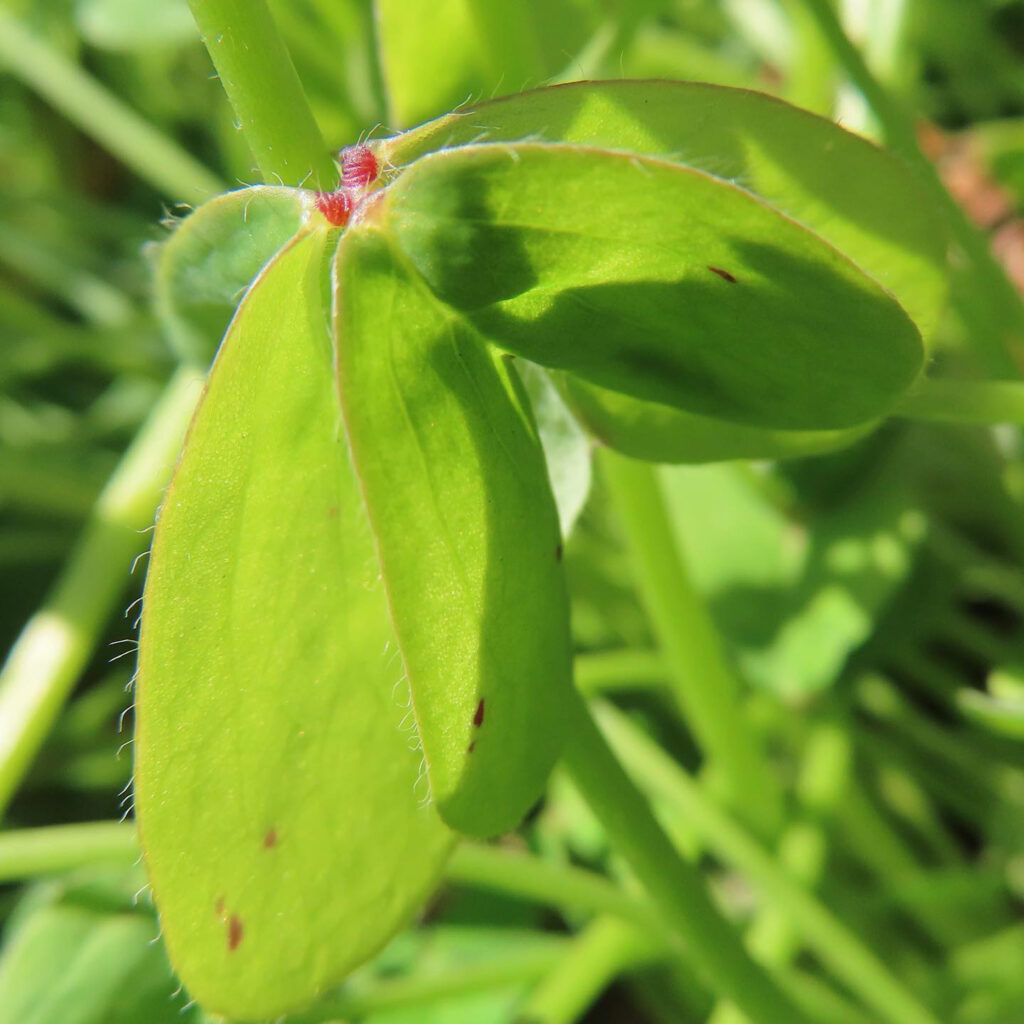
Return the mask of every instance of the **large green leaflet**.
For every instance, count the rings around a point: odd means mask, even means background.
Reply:
[[[333,380],[322,280],[328,235],[316,230],[282,252],[256,281],[230,327],[159,519],[145,595],[137,700],[136,805],[147,864],[172,961],[191,993],[208,1010],[243,1018],[272,1016],[308,1002],[377,949],[415,910],[434,883],[452,840],[418,780],[423,755],[414,751],[405,688],[370,529],[346,448]]]
[[[465,314],[484,335],[534,361],[642,399],[734,422],[785,430],[828,430],[861,425],[887,412],[919,374],[925,354],[918,331],[892,296],[821,239],[743,190],[683,165],[583,147],[525,143],[469,146],[420,158],[387,190],[383,217],[436,295]]]
[[[847,255],[897,297],[926,339],[932,334],[946,294],[944,243],[929,203],[914,175],[895,157],[831,122],[762,93],[703,84],[661,81],[581,82],[510,96],[457,111],[380,144],[380,156],[389,164],[400,168],[437,149],[474,143],[527,140],[584,145],[673,160],[743,186],[805,225]]]
[[[437,301],[381,231],[369,226],[349,232],[339,247],[337,270],[338,377],[349,437],[378,546],[395,625],[408,674],[433,797],[446,820],[463,832],[486,836],[515,826],[540,794],[564,739],[571,674],[567,597],[562,573],[559,525],[538,440],[517,376],[461,320]]]
[[[702,169],[753,191],[839,248],[898,298],[928,342],[946,296],[945,245],[917,180],[896,158],[834,124],[764,94],[703,84],[660,81],[579,82],[503,98],[460,110],[379,144],[382,158],[393,166],[403,166],[437,148],[486,141],[537,140],[578,143],[667,158]],[[735,458],[785,457],[832,450],[856,439],[866,428],[844,431],[779,431],[731,423],[612,392],[569,377],[565,389],[580,417],[603,442],[633,456],[661,461],[699,462]]]

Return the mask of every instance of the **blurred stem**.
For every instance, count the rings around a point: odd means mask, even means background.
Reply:
[[[191,10],[236,116],[265,182],[332,190],[337,184],[337,171],[323,139],[290,56],[264,0],[189,0]]]
[[[978,424],[1011,424],[1024,425],[1024,382],[998,380],[982,381],[932,379],[923,381],[903,399],[895,414],[906,418],[944,422]]]
[[[668,676],[663,659],[658,652],[632,648],[623,648],[577,655],[574,659],[574,673],[577,687],[588,697],[617,690],[641,690],[653,688],[664,689]]]
[[[860,52],[846,35],[830,0],[802,0],[808,11],[817,23],[846,73],[870,106],[881,128],[886,143],[916,169],[946,223],[950,236],[967,256],[974,271],[974,283],[987,307],[996,313],[1001,345],[988,344],[990,334],[987,324],[977,323],[971,308],[963,306],[960,311],[971,320],[972,336],[990,372],[1003,377],[1015,377],[1020,375],[1013,357],[1024,351],[1024,304],[989,249],[987,241],[970,222],[942,183],[935,168],[918,146],[914,119],[874,76]]]
[[[645,965],[664,956],[664,946],[614,917],[598,917],[587,925],[571,943],[569,948],[545,976],[518,1013],[517,1018],[523,1024],[570,1024],[582,1018],[590,1004],[621,974]]]
[[[30,32],[5,7],[0,7],[0,65],[41,96],[79,128],[168,198],[197,203],[224,190],[223,184],[196,160],[101,85],[80,67]]]
[[[665,922],[682,941],[688,957],[718,994],[733,1001],[752,1019],[764,1024],[798,1024],[808,1020],[770,978],[752,961],[744,949],[739,935],[714,906],[699,872],[680,857],[653,816],[650,806],[625,773],[581,698],[576,700],[563,761],[573,781],[606,831],[611,846],[630,866]],[[917,1024],[925,1019],[908,1017],[900,1024]]]
[[[97,863],[113,863],[129,865],[139,860],[139,850],[134,826],[117,822],[92,822],[82,824],[64,825],[0,832],[0,882],[8,882],[46,875],[66,872]]]
[[[676,698],[729,802],[761,835],[777,835],[782,823],[782,795],[754,729],[745,717],[740,702],[741,688],[729,665],[716,630],[692,582],[674,534],[655,470],[646,464],[605,451],[601,467],[635,567],[638,588],[664,656]]]
[[[554,864],[532,856],[496,847],[464,842],[455,849],[445,868],[445,877],[452,882],[473,886],[563,909],[616,916],[648,934],[656,933],[667,943],[671,936],[654,909],[648,904],[628,894],[602,876],[583,869]]]
[[[817,725],[809,735],[803,756],[797,787],[803,814],[788,826],[781,839],[778,855],[779,863],[795,880],[808,889],[817,888],[824,876],[828,855],[828,838],[823,821],[830,818],[843,799],[849,779],[852,751],[849,736],[845,728],[833,722],[825,722]],[[776,969],[788,967],[800,950],[800,936],[784,906],[769,904],[760,908],[748,933],[747,947],[758,962]],[[708,1024],[743,1024],[747,1020],[735,1005],[725,1003],[718,1005]]]
[[[624,761],[653,792],[687,816],[719,857],[749,878],[766,900],[784,910],[811,950],[841,980],[879,1015],[879,1019],[895,1024],[939,1024],[936,1018],[902,984],[859,938],[831,914],[829,910],[777,865],[769,854],[709,798],[699,785],[654,742],[608,705],[598,707],[598,718]],[[767,1020],[740,1003],[740,1007],[752,1021]]]
[[[96,645],[111,610],[126,587],[133,558],[149,544],[144,532],[152,525],[154,514],[181,448],[183,437],[202,386],[203,375],[194,368],[182,368],[176,373],[97,500],[84,531],[42,608],[30,619],[15,642],[0,672],[0,817],[17,788]]]

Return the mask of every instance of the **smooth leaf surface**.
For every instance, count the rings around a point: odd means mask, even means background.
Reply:
[[[209,201],[179,224],[170,239],[158,249],[154,286],[156,308],[171,343],[180,357],[205,365],[211,361],[245,289],[267,263],[296,234],[308,213],[308,194],[293,188],[257,186],[231,192]]]
[[[519,144],[465,147],[425,157],[409,167],[387,193],[381,216],[436,295],[464,314],[489,339],[546,366],[566,370],[602,386],[702,415],[774,429],[828,430],[864,424],[887,411],[920,373],[924,354],[919,334],[896,300],[815,235],[738,187],[681,165],[577,147]]]
[[[160,516],[145,593],[136,710],[136,807],[144,853],[172,961],[190,992],[206,1009],[241,1018],[272,1017],[309,1001],[373,953],[409,918],[434,883],[452,840],[417,782],[422,758],[411,745],[402,676],[369,526],[347,453],[333,381],[324,282],[325,232],[317,231],[284,250],[254,284],[228,332]]]
[[[662,81],[609,81],[574,83],[532,91],[466,107],[380,144],[383,160],[399,168],[435,150],[482,141],[497,142],[522,140],[566,142],[673,160],[743,186],[813,230],[854,261],[897,297],[926,339],[931,336],[946,296],[945,247],[930,201],[911,172],[895,157],[831,122],[761,93],[697,83]]]
[[[515,827],[539,796],[564,740],[571,681],[567,595],[562,571],[559,525],[542,455],[523,389],[507,362],[437,300],[378,229],[350,230],[339,247],[337,269],[338,378],[351,447],[377,542],[395,628],[407,671],[433,799],[448,823],[463,832],[486,836]]]

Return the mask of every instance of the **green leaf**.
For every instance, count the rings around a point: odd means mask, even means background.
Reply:
[[[576,83],[511,96],[465,108],[380,144],[383,162],[399,168],[434,150],[482,141],[495,142],[522,140],[565,142],[669,159],[739,184],[814,231],[846,255],[897,297],[926,339],[932,335],[947,292],[944,239],[928,197],[913,174],[895,157],[827,120],[760,93],[705,84],[662,81],[609,81]]]
[[[433,800],[449,825],[472,835],[489,835],[514,827],[539,796],[564,740],[571,681],[567,593],[562,572],[559,526],[540,447],[524,391],[507,363],[431,294],[382,233],[369,226],[346,234],[337,254],[338,375],[349,438],[377,543],[395,627],[409,679]]]
[[[136,711],[136,807],[144,853],[172,962],[191,993],[208,1010],[244,1018],[276,1016],[310,1001],[375,951],[412,915],[434,883],[453,840],[416,784],[422,757],[411,749],[401,672],[367,517],[349,461],[333,384],[323,273],[328,234],[317,230],[283,251],[256,281],[231,324],[160,515],[145,592]]]
[[[224,194],[208,202],[182,221],[168,241],[158,248],[154,284],[156,308],[172,346],[180,357],[204,365],[210,362],[245,289],[267,263],[297,233],[308,213],[308,194],[293,188],[257,186]]]
[[[618,153],[524,142],[513,146],[481,145],[446,151],[417,160],[388,190],[380,215],[436,295],[464,314],[488,338],[547,367],[564,369],[601,386],[698,414],[774,429],[827,430],[865,424],[889,410],[919,374],[925,353],[917,329],[889,294],[818,237],[736,186],[680,165]]]

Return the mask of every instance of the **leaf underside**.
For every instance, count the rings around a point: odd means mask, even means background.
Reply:
[[[347,452],[331,372],[331,349],[322,295],[327,234],[317,231],[284,250],[256,282],[229,329],[160,516],[145,594],[137,700],[135,799],[145,857],[172,962],[191,993],[207,1009],[239,1018],[273,1016],[309,1002],[373,952],[411,916],[435,882],[453,839],[427,799],[407,706],[407,696],[370,529]]]

